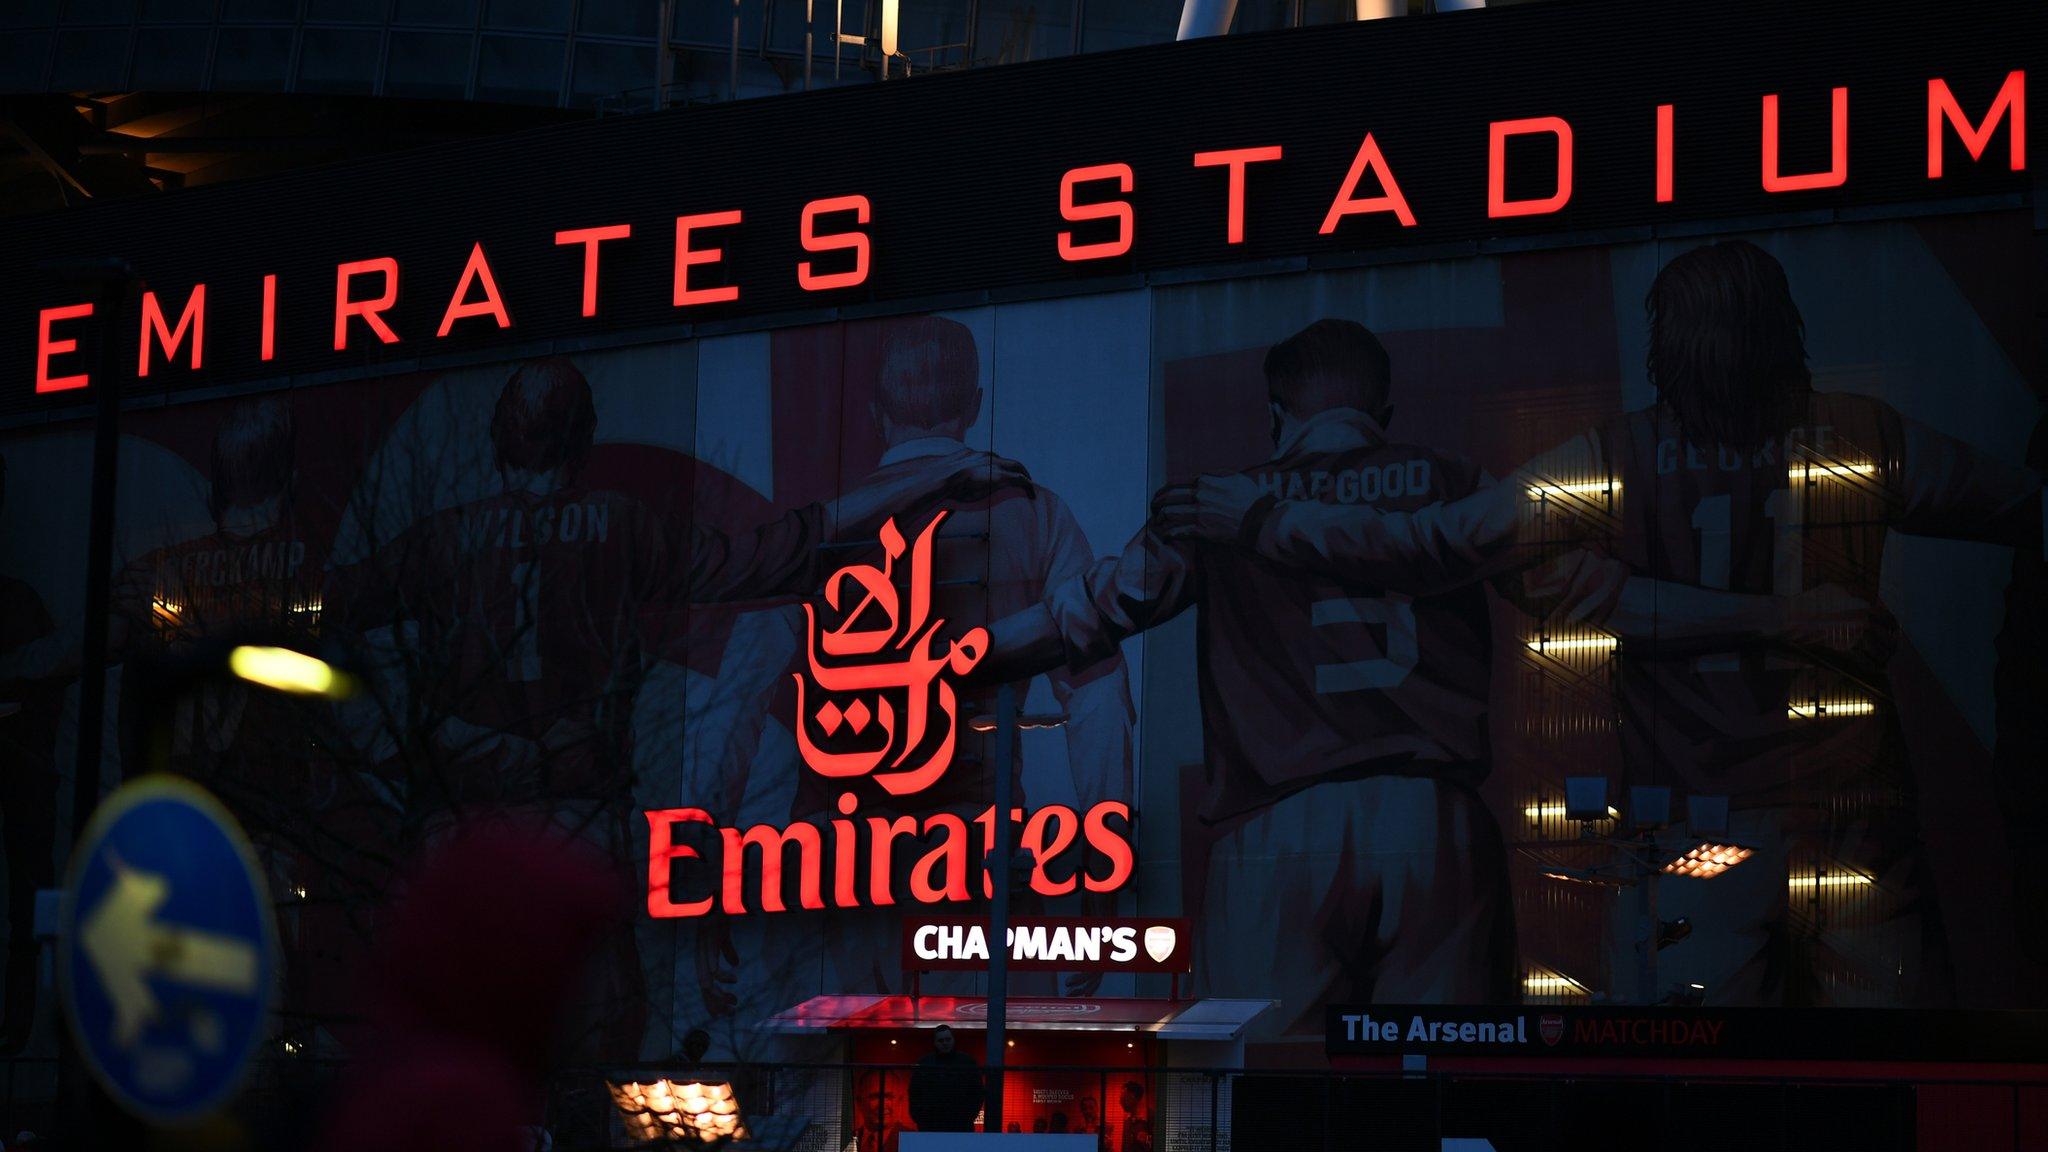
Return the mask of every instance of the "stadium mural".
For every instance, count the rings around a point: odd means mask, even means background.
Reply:
[[[288,909],[285,1034],[346,1046],[350,971],[395,864],[470,810],[509,808],[563,824],[618,864],[618,928],[587,1014],[583,1050],[610,1059],[663,1055],[704,1026],[723,1055],[774,1055],[757,1022],[814,994],[904,991],[902,917],[975,911],[995,785],[998,687],[1015,686],[1022,720],[1012,736],[1020,915],[1187,917],[1198,992],[1279,1001],[1255,1041],[1322,1043],[1327,1005],[1565,1003],[1908,1007],[2031,1005],[2048,964],[2042,884],[2020,849],[2043,821],[2042,644],[2041,357],[2028,218],[2010,212],[1266,276],[741,333],[251,394],[131,413],[123,429],[106,776],[168,765],[204,780],[253,832]],[[83,524],[90,428],[62,424],[9,433],[4,450],[6,781],[7,1039],[28,1041],[32,902],[63,852],[82,607]],[[197,644],[278,636],[349,661],[370,687],[340,707],[208,689],[152,702],[149,675]],[[1168,976],[1026,971],[1011,978],[1019,995],[1164,995]],[[973,993],[975,972],[928,974],[923,991]],[[1603,778],[1591,812],[1566,780]]]

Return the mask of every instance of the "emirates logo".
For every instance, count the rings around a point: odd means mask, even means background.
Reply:
[[[824,605],[837,619],[829,629],[821,626],[819,607],[806,603],[807,670],[794,674],[797,691],[797,738],[803,761],[815,772],[830,779],[870,776],[891,795],[909,795],[928,788],[942,777],[953,759],[960,725],[956,692],[943,676],[962,677],[978,664],[989,648],[986,630],[976,626],[938,652],[943,619],[932,617],[932,556],[935,533],[948,514],[941,510],[909,546],[891,518],[879,532],[884,557],[880,566],[850,565],[833,573],[824,586]],[[908,552],[907,595],[898,587],[899,565]]]

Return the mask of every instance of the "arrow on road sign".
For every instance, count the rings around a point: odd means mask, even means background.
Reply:
[[[258,990],[258,951],[249,941],[159,922],[155,914],[169,896],[169,884],[160,876],[114,863],[115,885],[86,916],[78,940],[115,1010],[115,1041],[123,1047],[130,1047],[145,1025],[157,1018],[158,1006],[146,979],[149,975],[198,988],[254,996]]]

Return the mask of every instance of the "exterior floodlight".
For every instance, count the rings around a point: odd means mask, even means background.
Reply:
[[[636,1143],[716,1145],[747,1139],[747,1131],[731,1083],[690,1079],[655,1078],[607,1083],[612,1099],[623,1120],[628,1137]]]
[[[1703,878],[1712,878],[1749,859],[1755,850],[1747,846],[1727,843],[1704,842],[1661,867],[1661,872],[1665,874]]]
[[[1637,785],[1630,788],[1627,817],[1631,826],[1638,829],[1663,827],[1671,824],[1671,789],[1666,786]]]
[[[1727,796],[1692,795],[1687,801],[1687,828],[1692,835],[1704,839],[1724,835],[1728,829],[1729,800]]]
[[[882,0],[880,16],[880,49],[884,58],[898,55],[898,33],[900,21],[900,0]]]
[[[1568,820],[1581,821],[1594,821],[1608,818],[1610,811],[1607,801],[1607,781],[1605,777],[1595,776],[1568,777],[1565,782],[1566,801],[1564,814]]]
[[[228,659],[229,671],[242,680],[288,694],[341,699],[353,694],[355,681],[349,676],[321,659],[287,648],[243,645],[231,649]]]

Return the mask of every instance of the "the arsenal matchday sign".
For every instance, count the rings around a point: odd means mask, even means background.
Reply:
[[[758,318],[898,302],[904,308],[1120,287],[1171,269],[1411,258],[1560,233],[1598,244],[1711,218],[1799,224],[1846,210],[2025,193],[2029,75],[2048,39],[2040,0],[1872,5],[1865,0],[1733,0],[1712,4],[1584,1],[1238,36],[601,122],[0,223],[10,274],[0,282],[0,413],[76,403],[97,385],[160,392],[403,362],[524,343],[673,336]],[[133,301],[111,303],[43,268],[103,256],[128,261],[142,281]]]
[[[1192,922],[1181,918],[1056,917],[1016,917],[1008,929],[1010,969],[1021,971],[1183,973],[1192,970]],[[990,960],[987,920],[964,917],[906,917],[902,926],[902,964],[905,971],[986,970]]]
[[[2026,1062],[2048,1062],[2048,1012],[1959,1010],[1608,1007],[1513,1005],[1490,1007],[1373,1004],[1330,1006],[1326,1021],[1326,1053],[1331,1056],[1384,1056],[1414,1054],[1503,1057],[1621,1057]]]

